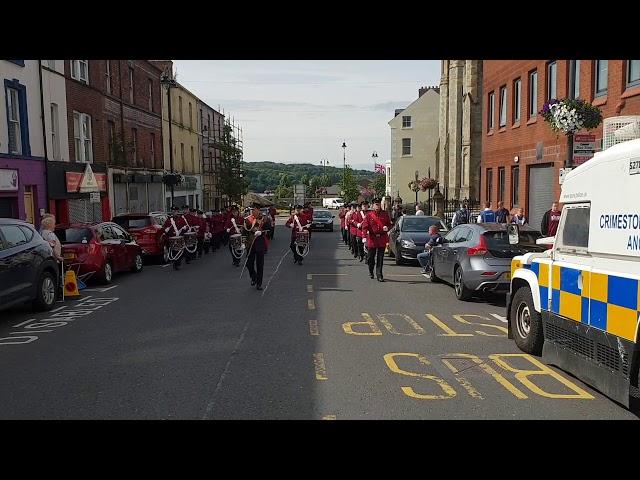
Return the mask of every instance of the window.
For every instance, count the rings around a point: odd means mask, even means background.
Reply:
[[[55,103],[51,103],[50,106],[51,137],[52,145],[52,152],[53,160],[60,160],[60,143],[59,136],[58,109],[58,105]]]
[[[181,150],[181,158],[183,169],[184,167],[184,143],[182,143],[180,144]]]
[[[403,116],[402,119],[402,128],[411,128],[412,126],[412,117],[410,116]]]
[[[88,60],[71,60],[71,76],[72,78],[88,84]]]
[[[55,70],[56,66],[56,61],[54,60],[47,60],[47,65],[49,69]]]
[[[132,131],[132,153],[133,164],[134,166],[137,162],[138,157],[137,154],[137,129],[133,128]]]
[[[189,126],[192,130],[193,126],[192,111],[192,105],[190,101],[189,104]]]
[[[566,206],[561,221],[558,232],[558,249],[573,252],[586,250],[588,246],[590,207],[587,205],[578,205],[574,206]]]
[[[607,95],[608,87],[608,60],[595,60],[595,97]]]
[[[184,124],[183,119],[183,101],[181,96],[180,95],[178,99],[179,101],[179,106],[178,104],[179,114],[179,121],[182,126]]]
[[[112,121],[108,121],[108,139],[109,143],[108,148],[108,153],[110,161],[113,162],[115,161],[114,151],[115,145],[114,146],[115,140],[115,123]]]
[[[6,243],[6,248],[11,248],[28,243],[27,238],[23,230],[16,225],[5,225],[0,227]]]
[[[208,136],[210,137],[212,136],[211,127],[211,119],[210,114],[208,114],[207,121],[207,128]]]
[[[149,101],[148,106],[150,111],[153,112],[153,81],[150,79],[148,79],[148,99]]]
[[[129,99],[131,104],[134,104],[134,69],[131,67],[129,67]]]
[[[191,146],[191,167],[192,167],[191,171],[195,172],[196,171],[195,167],[195,163],[194,148],[195,147]]]
[[[489,95],[488,110],[487,115],[488,113],[488,123],[487,121],[488,129],[489,131],[493,130],[494,126],[494,119],[493,121],[494,116],[495,98],[495,92],[491,92]]]
[[[537,115],[537,96],[538,86],[537,88],[538,75],[536,70],[529,73],[529,117],[534,119]]]
[[[518,207],[520,203],[519,200],[519,167],[512,167],[512,178],[511,182],[512,192],[512,202],[514,207]]]
[[[492,200],[493,180],[493,171],[490,167],[487,171],[486,195],[486,201],[490,201]]]
[[[575,68],[574,79],[572,87],[572,97],[575,98],[579,98],[580,96],[580,60],[574,60]]]
[[[92,146],[92,141],[91,118],[89,115],[73,111],[74,125],[75,149],[75,161],[78,162],[89,163],[93,161]]]
[[[407,156],[411,155],[411,138],[403,138],[402,141],[402,156]]]
[[[507,91],[506,86],[500,87],[500,94],[499,117],[499,127],[505,127],[506,125],[507,114],[506,110],[507,98]]]
[[[521,101],[521,79],[514,80],[513,91],[513,123],[520,123]]]
[[[151,132],[150,139],[150,152],[152,165],[150,166],[155,166],[156,159],[155,150],[155,134]]]
[[[17,89],[11,88],[6,89],[7,100],[8,134],[8,149],[9,153],[18,155],[22,154],[22,138],[20,114],[19,93]]]
[[[501,166],[498,170],[499,191],[498,200],[499,201],[504,201],[505,197],[505,184],[506,180],[505,175],[505,168]]]
[[[555,99],[557,95],[557,64],[554,60],[547,65],[547,100]]]
[[[109,95],[110,94],[112,93],[111,74],[111,67],[110,60],[106,60],[105,63],[105,67],[106,87],[106,91]]]
[[[627,60],[627,87],[640,85],[640,60]]]

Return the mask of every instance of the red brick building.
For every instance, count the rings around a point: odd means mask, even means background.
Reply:
[[[50,210],[63,222],[110,220],[113,214],[129,211],[163,210],[161,100],[160,69],[147,60],[65,60],[65,66],[70,162],[50,162],[48,182],[49,186]],[[83,171],[89,162],[100,186],[101,203],[91,203],[88,194],[78,192],[70,178]]]
[[[503,200],[507,208],[523,207],[532,227],[539,227],[542,215],[560,195],[559,170],[566,166],[568,141],[564,134],[554,132],[538,113],[549,98],[567,98],[571,93],[600,107],[604,118],[616,116],[640,114],[640,60],[587,60],[575,61],[575,80],[570,83],[571,60],[511,60],[505,61],[489,60],[483,62],[483,133],[481,171],[481,201],[490,200],[495,210],[498,200]],[[602,147],[602,125],[591,132],[578,132],[596,134],[596,151]]]

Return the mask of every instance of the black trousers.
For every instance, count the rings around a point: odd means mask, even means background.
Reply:
[[[228,244],[228,248],[231,254],[233,263],[235,265],[239,265],[240,260],[236,258],[233,254],[233,250],[230,243]]]
[[[294,260],[298,261],[303,259],[305,257],[303,257],[300,255],[299,255],[295,242],[295,238],[292,238],[291,241],[290,245],[290,249],[292,250],[294,256]]]
[[[343,243],[348,244],[347,235],[347,230],[343,228],[341,232],[342,234]]]
[[[358,252],[357,242],[358,238],[356,235],[350,235],[351,239],[351,252],[355,255],[353,256],[357,256]]]
[[[247,262],[247,266],[251,279],[256,281],[257,286],[261,286],[263,278],[264,256],[264,251],[257,251],[252,248],[249,255]]]
[[[214,233],[212,237],[212,245],[214,249],[216,249],[220,248],[221,240],[221,233]]]
[[[373,275],[374,269],[374,265],[376,270],[376,277],[383,277],[382,272],[385,247],[379,247],[377,248],[368,248],[368,259],[367,261],[370,275]]]
[[[364,250],[364,244],[361,237],[357,237],[357,241],[356,239],[358,250],[358,254],[359,258],[364,259],[365,255]]]

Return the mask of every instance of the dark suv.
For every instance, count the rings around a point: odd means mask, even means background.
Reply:
[[[54,306],[60,277],[59,268],[51,247],[30,224],[20,220],[0,218],[0,309],[24,302],[31,301],[34,308],[41,310],[50,310]]]

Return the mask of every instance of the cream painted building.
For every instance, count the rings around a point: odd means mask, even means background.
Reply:
[[[416,193],[409,188],[408,184],[415,179],[415,174],[417,170],[419,179],[426,177],[431,173],[431,178],[436,178],[436,157],[439,128],[439,87],[433,87],[419,88],[419,98],[402,110],[396,110],[394,118],[388,122],[391,129],[391,157],[387,178],[387,193],[394,197],[398,195],[402,198],[404,203],[415,203]],[[424,192],[418,191],[418,201],[427,201],[429,191]]]
[[[183,175],[182,183],[174,187],[174,204],[180,206],[187,204],[188,206],[203,208],[203,187],[201,167],[202,161],[199,141],[201,129],[198,107],[198,98],[178,83],[170,88],[171,104],[171,132],[173,148],[173,170]],[[162,94],[163,144],[165,170],[170,171],[168,104],[167,88],[163,87]],[[166,204],[169,209],[171,205],[171,187],[166,187]]]

